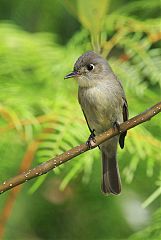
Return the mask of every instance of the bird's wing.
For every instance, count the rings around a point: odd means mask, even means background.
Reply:
[[[123,116],[123,120],[124,122],[128,120],[128,105],[126,100],[127,99],[123,97],[122,99],[123,101],[122,112]],[[121,132],[119,139],[119,143],[121,148],[123,149],[124,148],[124,144],[126,133],[127,135],[127,131],[126,131],[122,133]]]
[[[83,108],[82,111],[84,115],[86,122],[91,133],[94,131],[91,129],[86,116],[84,110],[83,112]]]
[[[91,134],[93,131],[92,130],[94,129],[91,129],[88,121],[84,111],[82,107],[80,93],[80,91],[78,91],[78,101],[80,105],[85,118],[87,124]]]

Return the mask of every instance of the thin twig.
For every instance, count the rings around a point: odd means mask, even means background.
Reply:
[[[10,179],[5,181],[1,184],[0,185],[0,192],[1,194],[12,188],[17,186],[34,178],[46,173],[60,165],[89,150],[87,145],[84,143],[69,150],[62,154],[43,163],[39,165],[34,168],[20,174]],[[149,120],[154,116],[160,112],[161,112],[161,102],[160,102],[155,105],[142,113],[136,116],[121,124],[120,125],[120,130],[119,132],[117,128],[112,128],[96,137],[96,143],[93,144],[93,148],[97,147],[99,145],[105,141],[115,136],[140,124]]]

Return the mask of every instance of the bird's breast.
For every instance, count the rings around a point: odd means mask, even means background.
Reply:
[[[117,115],[118,115],[120,111],[118,108],[119,104],[118,103],[118,99],[117,94],[113,91],[102,86],[101,88],[96,87],[90,88],[86,88],[79,89],[79,101],[88,121],[91,128],[98,130],[98,132],[102,132],[102,130],[107,129],[111,127],[114,121],[116,121]]]

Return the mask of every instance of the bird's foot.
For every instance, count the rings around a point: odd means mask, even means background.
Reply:
[[[86,144],[90,150],[91,149],[95,146],[96,141],[95,137],[96,135],[95,134],[95,130],[94,128],[91,132],[91,133],[86,143]]]
[[[120,133],[120,125],[118,121],[115,121],[113,125],[114,130],[116,128]]]

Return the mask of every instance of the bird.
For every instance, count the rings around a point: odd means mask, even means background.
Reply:
[[[90,146],[90,140],[96,136],[106,131],[111,128],[119,127],[120,123],[122,123],[128,120],[128,106],[125,94],[123,87],[121,83],[106,60],[100,55],[93,51],[86,52],[78,58],[74,65],[74,69],[71,73],[67,74],[64,78],[66,79],[71,78],[75,78],[78,83],[78,100],[82,110],[89,129],[91,133],[87,142]],[[106,196],[111,194],[116,195],[120,194],[121,190],[121,182],[117,160],[117,150],[118,142],[122,150],[124,147],[125,137],[127,133],[126,131],[106,141],[99,146],[101,152],[102,158],[102,182],[101,187],[102,191]]]

